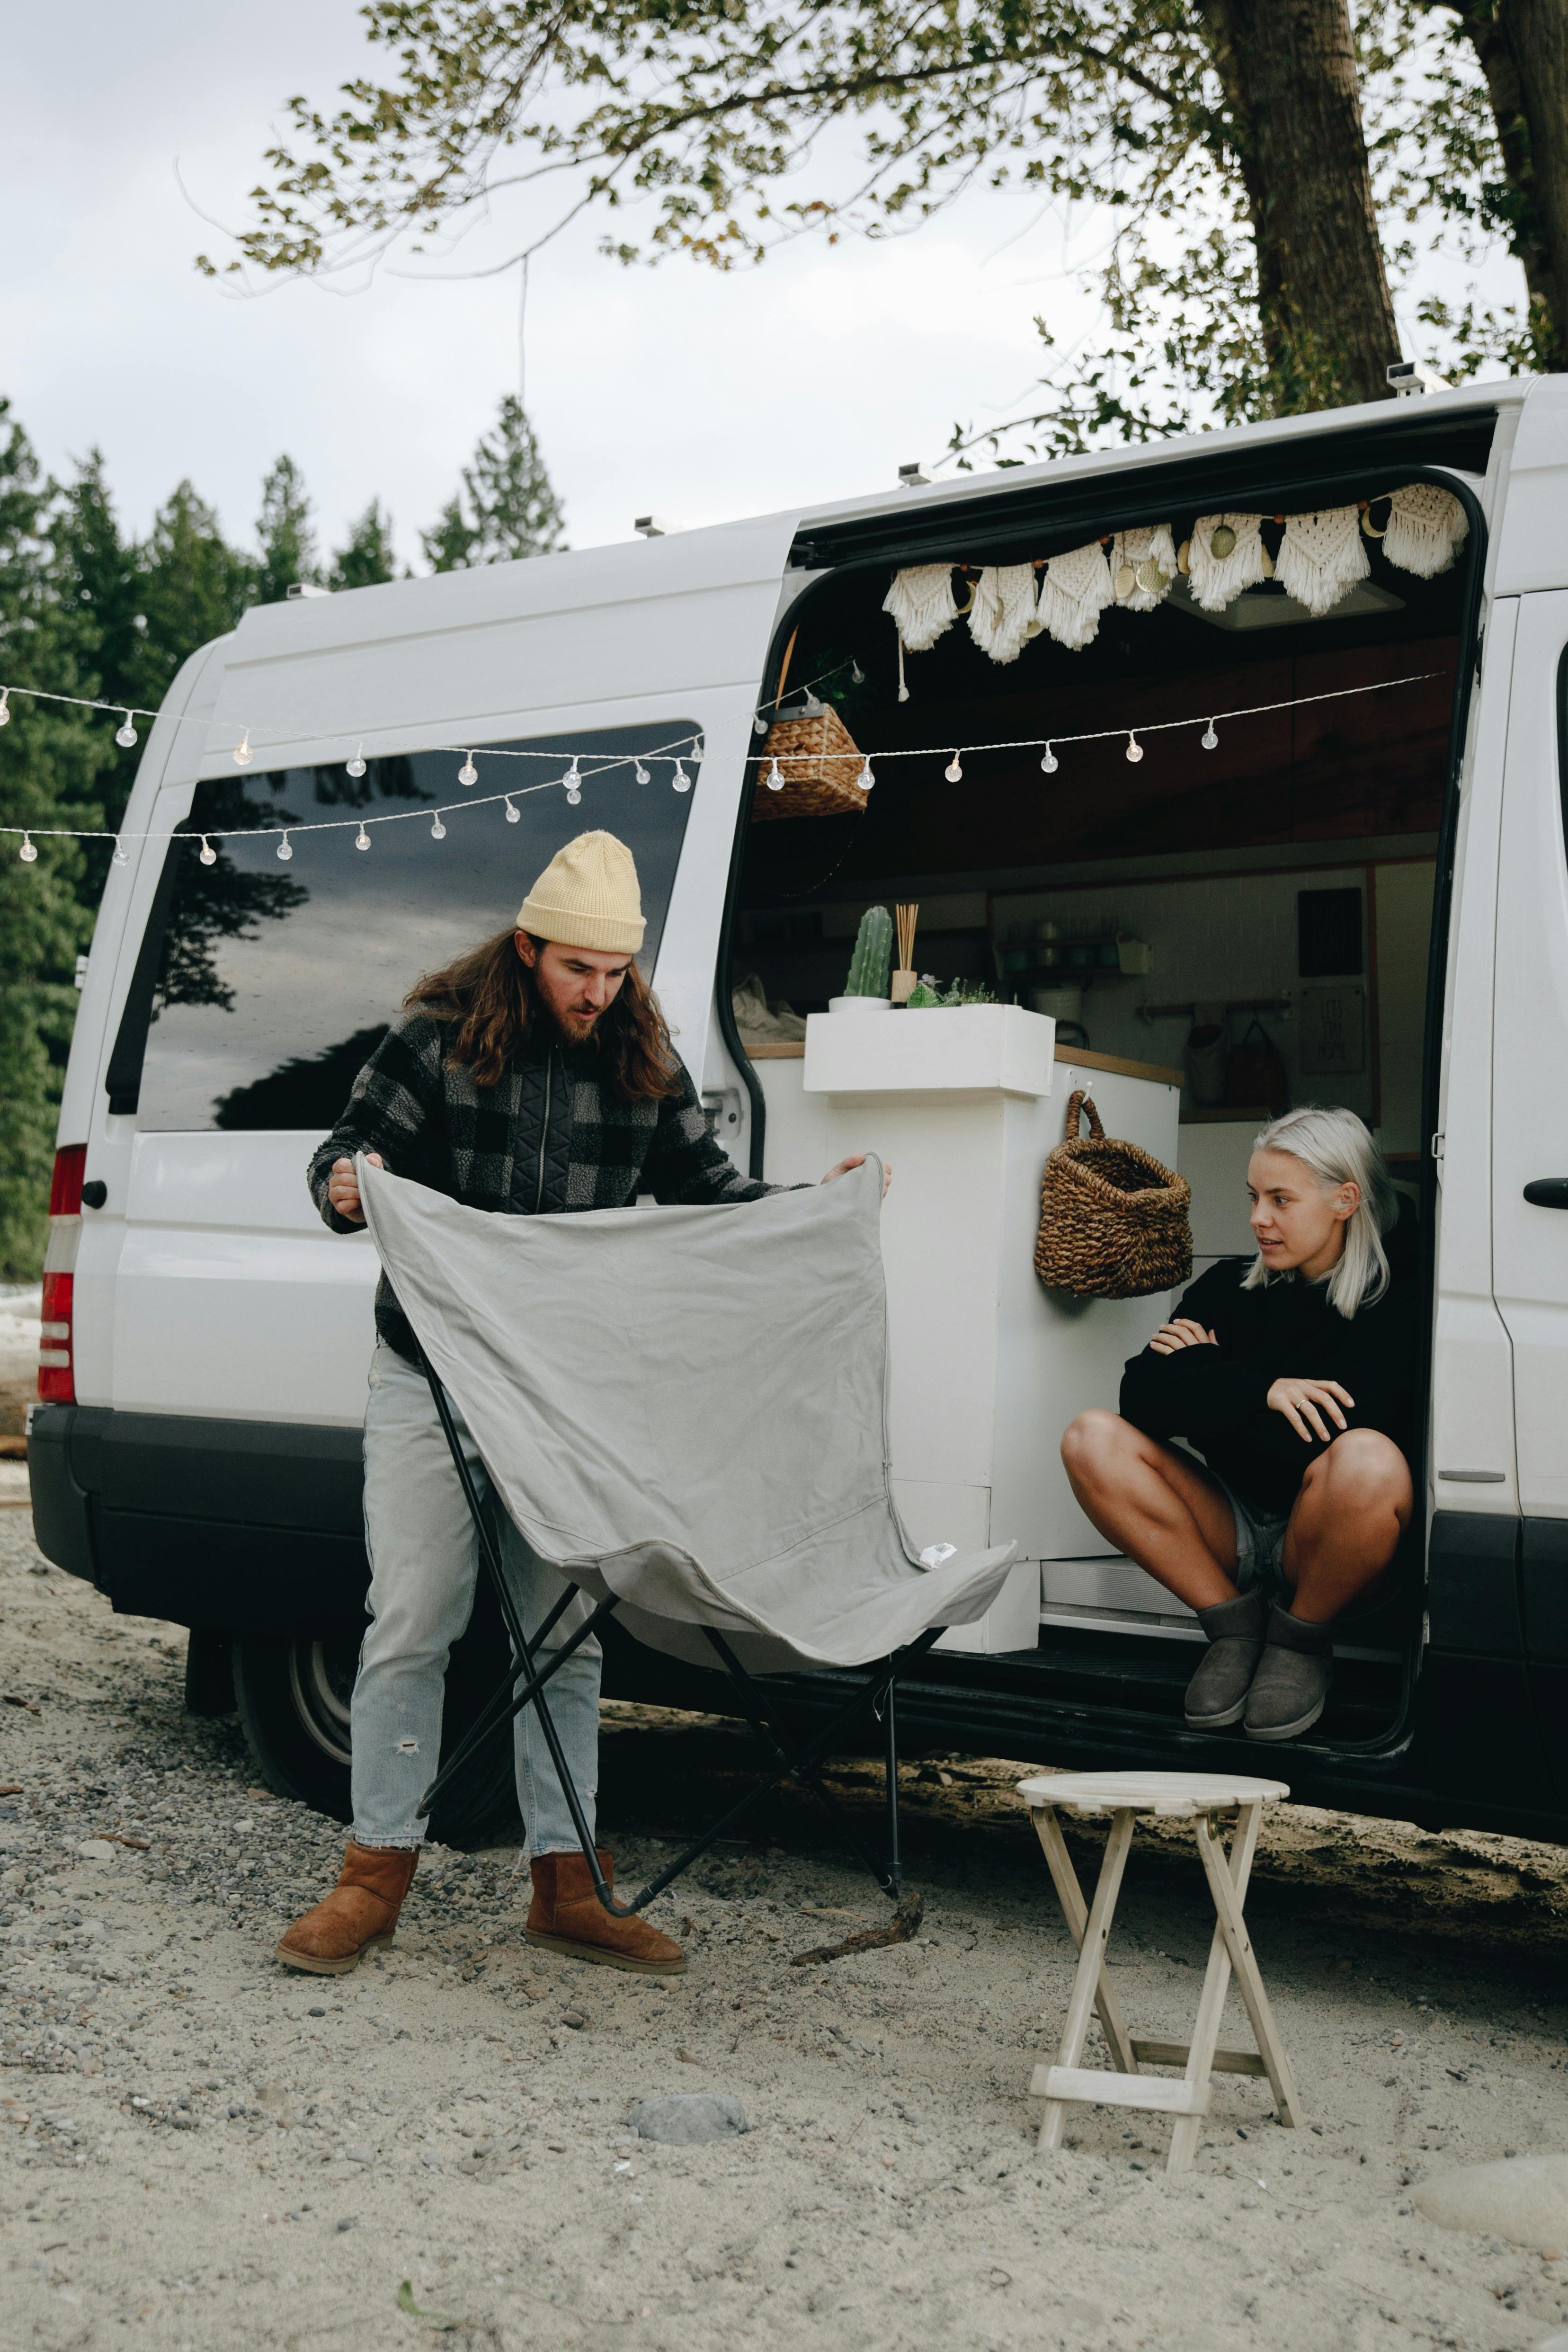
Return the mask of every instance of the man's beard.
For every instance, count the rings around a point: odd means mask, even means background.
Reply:
[[[581,1045],[594,1039],[597,1034],[603,1013],[582,1016],[567,1012],[558,1012],[553,1006],[546,1004],[544,1008],[560,1039],[568,1045]]]

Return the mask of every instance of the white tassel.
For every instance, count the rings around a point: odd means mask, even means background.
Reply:
[[[1190,547],[1189,573],[1192,598],[1205,612],[1221,612],[1247,588],[1268,577],[1265,551],[1260,535],[1261,515],[1227,512],[1201,517],[1194,525]],[[1217,531],[1230,534],[1229,551],[1216,553],[1213,543]]]
[[[1392,493],[1390,518],[1383,537],[1384,552],[1390,562],[1420,577],[1428,579],[1450,568],[1459,543],[1468,536],[1468,522],[1461,504],[1451,493],[1433,484],[1420,483],[1406,486]]]
[[[1361,532],[1358,509],[1352,507],[1291,516],[1287,519],[1276,572],[1283,588],[1315,617],[1321,617],[1337,605],[1355,584],[1369,574],[1371,568]]]
[[[985,568],[980,573],[969,615],[969,627],[974,642],[995,663],[1007,664],[1016,659],[1026,641],[1040,633],[1034,567],[1028,562],[1020,565]]]
[[[1110,567],[1116,601],[1125,609],[1141,612],[1153,611],[1166,595],[1177,572],[1176,557],[1170,525],[1163,524],[1125,530],[1114,535]]]
[[[884,600],[882,609],[894,618],[901,646],[910,653],[930,649],[957,616],[950,564],[931,564],[899,571]]]
[[[1084,649],[1097,635],[1100,613],[1115,600],[1110,569],[1099,540],[1049,559],[1039,593],[1037,614],[1040,625],[1058,642],[1071,650]]]

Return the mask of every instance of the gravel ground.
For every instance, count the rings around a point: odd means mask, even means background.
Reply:
[[[0,1511],[0,2342],[6,2347],[374,2352],[404,2346],[726,2347],[1160,2347],[1162,2352],[1361,2352],[1374,2346],[1527,2352],[1568,2319],[1568,2252],[1437,2230],[1411,2209],[1413,2185],[1459,2162],[1568,2147],[1560,1967],[1568,1930],[1568,1867],[1557,1850],[1285,1808],[1263,1848],[1248,1913],[1311,2128],[1280,2130],[1258,2081],[1224,2078],[1194,2172],[1166,2182],[1163,2125],[1085,2110],[1064,2153],[1039,2159],[1027,2077],[1059,2030],[1072,1958],[1004,1760],[931,1759],[909,1772],[909,1843],[928,1907],[921,1942],[799,1970],[787,1956],[880,1915],[800,1807],[781,1801],[752,1847],[731,1847],[654,1908],[690,1951],[686,1979],[661,1984],[544,1958],[523,1945],[516,1848],[426,1853],[395,1946],[347,1979],[298,1979],[271,1963],[275,1935],[334,1875],[341,1828],[259,1790],[235,1723],[184,1715],[180,1629],[113,1616],[99,1595],[41,1564],[24,1509]],[[742,1760],[739,1735],[714,1722],[607,1707],[603,1815],[626,1877],[658,1856]],[[1168,1838],[1138,1848],[1111,1953],[1136,2029],[1185,2038],[1209,1932],[1191,1850]],[[746,2137],[695,2149],[655,2147],[626,2132],[627,2105],[647,2093],[701,2089],[738,2095],[753,2126]],[[848,1762],[834,1777],[850,1807],[875,1803],[875,1773]],[[1226,2039],[1246,2037],[1234,1993]]]

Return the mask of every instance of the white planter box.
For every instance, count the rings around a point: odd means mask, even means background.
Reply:
[[[1055,1021],[1016,1005],[994,1005],[903,1010],[874,1022],[854,1013],[813,1014],[806,1021],[804,1091],[845,1098],[920,1096],[967,1100],[999,1095],[1026,1099],[1049,1096],[1053,1088]]]

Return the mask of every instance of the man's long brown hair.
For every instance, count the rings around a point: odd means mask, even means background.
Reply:
[[[517,951],[514,930],[508,928],[417,982],[405,1001],[406,1009],[419,1008],[454,1026],[447,1058],[452,1066],[470,1066],[476,1085],[493,1087],[521,1047],[532,1022],[554,1027],[538,996],[531,972]],[[664,1017],[636,961],[630,962],[617,995],[596,1023],[584,1048],[599,1055],[610,1089],[622,1100],[667,1099],[680,1091],[677,1062]]]

